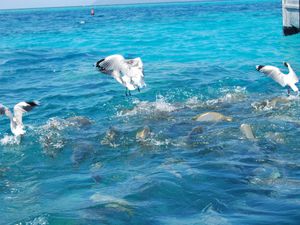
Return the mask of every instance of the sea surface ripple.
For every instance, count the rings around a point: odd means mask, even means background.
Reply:
[[[300,48],[299,35],[284,37],[282,31],[281,2],[273,0],[231,1],[109,6],[95,7],[95,17],[90,16],[90,7],[13,10],[0,11],[0,102],[12,108],[17,102],[27,100],[39,100],[42,104],[24,117],[27,133],[20,144],[15,143],[10,133],[8,118],[0,117],[0,224],[202,224],[215,225],[240,224],[300,224],[300,153],[299,149],[300,123],[299,99],[277,105],[267,104],[272,98],[286,95],[286,90],[255,70],[256,64],[273,64],[284,69],[282,62],[287,60],[300,75]],[[131,97],[125,97],[125,90],[111,78],[96,71],[93,65],[97,60],[111,54],[121,54],[127,57],[142,57],[144,64],[147,87]],[[233,122],[203,123],[191,119],[196,115],[209,111],[219,112],[233,118]],[[251,124],[257,140],[246,140],[239,128],[242,123]],[[151,130],[146,140],[138,140],[135,133],[146,126]]]

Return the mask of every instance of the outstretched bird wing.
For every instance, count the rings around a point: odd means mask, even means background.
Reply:
[[[125,61],[128,65],[132,67],[136,67],[142,70],[143,70],[143,65],[142,61],[140,57],[132,59],[128,60],[125,60]]]
[[[141,58],[137,58],[124,61],[127,63],[129,69],[128,70],[127,76],[130,78],[131,82],[133,85],[134,86],[141,88],[147,85],[145,84],[144,80],[144,76],[143,65]]]
[[[132,59],[128,60],[125,60],[123,56],[119,55],[112,55],[100,60],[96,63],[96,67],[99,68],[100,72],[110,75],[115,79],[121,84],[130,90],[134,90],[140,87],[144,87],[145,86],[142,60],[139,58]]]
[[[0,104],[0,115],[4,115],[7,108],[8,107],[3,106],[5,105]]]
[[[113,72],[119,72],[123,69],[124,69],[122,64],[124,64],[124,60],[123,56],[119,55],[112,55],[107,57],[103,59],[102,59],[97,62],[96,67],[98,67],[101,72],[110,75],[112,75]]]
[[[1,104],[0,105],[0,115],[5,115],[11,119],[13,118],[13,116],[10,110],[5,106]]]
[[[299,80],[296,74],[290,65],[291,64],[286,63],[285,64],[288,68],[289,69],[289,73],[287,74],[287,78],[285,79],[289,80],[287,81],[294,84],[299,82]]]
[[[39,102],[35,101],[31,102],[21,102],[15,105],[14,108],[14,117],[16,120],[15,122],[19,124],[22,124],[22,118],[23,114],[30,111],[35,107],[39,105]]]
[[[258,66],[257,68],[261,68],[257,70],[263,73],[270,77],[271,78],[276,82],[278,83],[283,87],[287,85],[286,80],[286,75],[281,72],[279,68],[272,66],[261,66],[263,67]]]

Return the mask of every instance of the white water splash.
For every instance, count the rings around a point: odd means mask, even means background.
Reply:
[[[35,218],[31,221],[25,222],[25,225],[48,225],[49,223],[46,217],[40,216]]]
[[[67,127],[66,121],[58,118],[52,118],[48,120],[46,124],[40,127],[39,131],[40,137],[39,139],[42,146],[44,150],[47,154],[54,155],[56,151],[62,149],[64,146],[65,142],[64,140],[62,131]]]
[[[244,100],[246,97],[246,88],[244,87],[236,86],[238,87],[234,87],[234,89],[225,88],[221,88],[219,91],[220,93],[220,97],[215,99],[202,100],[197,97],[192,97],[187,100],[184,106],[192,109],[197,108],[217,108],[219,104],[232,103],[238,102]]]
[[[5,146],[8,145],[19,145],[21,141],[21,140],[20,136],[17,137],[13,135],[5,135],[0,141],[1,145]]]
[[[286,141],[284,135],[282,133],[276,132],[268,132],[265,134],[265,138],[266,138],[272,142],[276,144],[285,144]]]
[[[124,110],[119,113],[118,112],[118,116],[133,116],[139,114],[144,114],[148,115],[150,114],[169,113],[179,109],[176,105],[173,104],[168,102],[164,96],[158,95],[155,102],[141,101],[137,100],[134,102],[135,106],[132,110]]]
[[[260,111],[267,111],[275,109],[285,109],[291,107],[292,103],[300,99],[299,98],[298,96],[291,96],[287,97],[283,96],[278,96],[280,97],[276,97],[269,100],[267,99],[260,102],[253,102],[251,105],[255,110]]]
[[[66,119],[54,118],[50,118],[45,125],[41,126],[38,130],[38,132],[40,135],[40,142],[46,154],[53,155],[54,155],[65,146],[64,131],[66,129],[70,127],[79,129],[78,128],[89,125],[92,123],[88,118],[79,116],[74,116],[76,117],[71,117]]]

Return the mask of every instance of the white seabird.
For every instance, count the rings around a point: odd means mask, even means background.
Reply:
[[[275,82],[279,83],[282,87],[289,86],[293,91],[297,93],[297,95],[299,94],[299,90],[297,86],[295,84],[299,82],[299,80],[296,74],[292,68],[291,67],[289,63],[285,62],[284,61],[284,66],[286,66],[288,68],[289,72],[288,74],[285,74],[281,72],[279,68],[272,66],[267,65],[267,66],[262,65],[258,65],[256,66],[256,70],[263,73],[272,78]],[[288,89],[288,94],[290,93],[290,89]]]
[[[127,59],[126,59],[121,55],[112,55],[100,60],[96,63],[96,67],[98,68],[100,72],[110,75],[121,84],[126,88],[126,95],[131,95],[130,91],[138,89],[139,92],[141,87],[142,88],[146,86],[145,82],[144,81],[144,77],[143,64],[141,58]]]
[[[35,101],[31,102],[21,102],[15,105],[14,108],[14,114],[12,114],[8,107],[4,106],[5,105],[0,104],[0,115],[6,115],[10,120],[10,124],[11,132],[16,136],[20,136],[25,134],[24,126],[22,120],[23,114],[30,111],[35,107],[39,105],[39,102]]]

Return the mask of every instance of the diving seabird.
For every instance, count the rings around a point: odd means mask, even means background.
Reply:
[[[126,88],[126,95],[131,95],[130,91],[137,89],[138,89],[139,92],[141,87],[142,88],[146,86],[145,82],[144,81],[144,77],[143,64],[141,58],[127,59],[126,59],[121,55],[112,55],[100,60],[96,63],[96,67],[98,68],[100,72],[110,75],[121,84]]]
[[[24,126],[22,120],[23,114],[30,111],[35,107],[39,105],[40,104],[36,101],[32,101],[34,102],[21,102],[15,105],[14,108],[14,114],[12,114],[10,110],[5,106],[1,104],[0,105],[0,115],[6,115],[10,120],[10,124],[11,132],[16,136],[20,136],[25,134]]]
[[[295,84],[299,82],[299,80],[297,76],[291,67],[289,63],[285,62],[284,61],[284,66],[286,66],[288,68],[289,72],[288,74],[285,74],[281,72],[279,68],[272,66],[266,65],[268,66],[258,65],[256,66],[256,70],[263,73],[272,78],[275,82],[279,83],[282,87],[289,86],[293,91],[297,93],[298,96],[299,91],[298,87]],[[288,87],[288,94],[290,93],[290,89]]]

